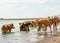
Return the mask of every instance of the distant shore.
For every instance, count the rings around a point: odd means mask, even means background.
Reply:
[[[34,20],[39,18],[0,18],[0,20]],[[49,17],[44,17],[47,18],[51,18]],[[59,18],[60,20],[60,17]]]
[[[0,20],[34,20],[38,18],[36,18],[0,18]]]

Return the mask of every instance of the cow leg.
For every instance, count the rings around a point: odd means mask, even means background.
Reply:
[[[48,27],[50,27],[50,31],[52,34],[51,26]]]
[[[47,30],[47,27],[44,28],[45,34]]]
[[[45,27],[44,29],[43,27],[43,31],[47,31],[47,27]]]
[[[24,28],[20,28],[20,31],[24,31],[25,29]]]
[[[45,31],[47,31],[47,27],[46,26]]]
[[[25,27],[26,31],[29,31],[29,26],[27,26]]]
[[[11,29],[9,29],[9,32],[11,32]]]
[[[44,33],[45,37],[47,34],[46,30],[47,32],[47,27],[45,27],[44,29]]]
[[[1,31],[3,32],[1,33],[6,33],[7,31],[7,29],[5,29]]]
[[[39,31],[41,30],[41,27],[39,25],[37,28],[37,32],[39,35]]]
[[[30,31],[30,29],[27,30]]]
[[[53,25],[53,30],[55,36],[57,33],[57,24],[55,22]]]
[[[57,30],[57,23],[54,23],[53,26],[53,30]]]
[[[56,23],[56,29],[57,31],[57,27],[58,23]]]

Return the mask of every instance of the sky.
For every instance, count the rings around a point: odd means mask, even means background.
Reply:
[[[60,0],[0,0],[0,18],[35,18],[46,17],[60,14]]]

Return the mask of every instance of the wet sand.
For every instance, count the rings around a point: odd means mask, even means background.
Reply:
[[[35,43],[60,43],[60,32],[59,32],[55,35],[53,35],[49,37],[45,37],[44,40],[41,40]]]

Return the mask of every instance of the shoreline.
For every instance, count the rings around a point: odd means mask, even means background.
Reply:
[[[49,37],[47,36],[42,40],[35,43],[60,43],[60,33],[55,34],[57,35],[53,35]]]

